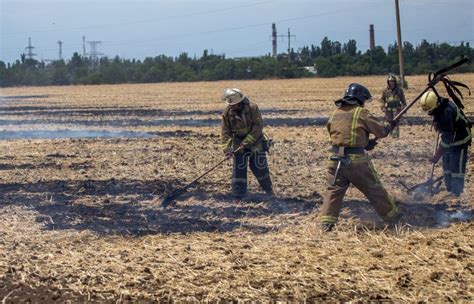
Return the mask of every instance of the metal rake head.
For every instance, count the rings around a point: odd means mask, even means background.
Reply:
[[[438,193],[442,182],[442,177],[439,177],[435,179],[430,179],[422,183],[413,185],[405,182],[399,179],[399,183],[406,189],[408,194],[417,193],[424,193],[432,195]]]

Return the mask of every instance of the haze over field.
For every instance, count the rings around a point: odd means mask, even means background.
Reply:
[[[74,52],[82,53],[82,35],[86,36],[86,41],[97,40],[103,41],[98,50],[110,57],[117,56],[140,59],[161,54],[175,56],[185,52],[199,57],[205,48],[216,54],[225,53],[227,57],[255,56],[271,53],[271,23],[276,21],[278,34],[287,34],[288,27],[296,37],[291,43],[295,50],[305,45],[318,44],[326,36],[333,40],[344,42],[350,39],[356,39],[359,50],[365,51],[369,45],[368,32],[369,24],[374,24],[376,44],[385,47],[396,40],[396,31],[393,1],[349,1],[337,0],[293,1],[285,0],[265,1],[235,0],[175,1],[110,1],[48,0],[44,1],[24,0],[20,1],[0,0],[0,61],[12,62],[19,58],[31,37],[37,59],[58,59],[58,40],[63,41],[63,58],[70,58]],[[408,1],[400,0],[403,40],[416,44],[422,39],[456,44],[474,41],[474,2],[466,0],[418,0]],[[285,52],[288,44],[286,40],[279,40],[278,52]]]

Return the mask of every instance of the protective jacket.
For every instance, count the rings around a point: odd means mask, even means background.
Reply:
[[[429,114],[433,116],[433,122],[434,126],[441,134],[441,145],[444,149],[466,145],[470,145],[472,140],[472,136],[468,121],[462,110],[453,102],[446,98],[441,98],[440,104]]]
[[[382,96],[380,101],[381,103],[382,108],[386,110],[397,110],[405,107],[406,105],[406,101],[404,93],[402,89],[398,86],[396,86],[393,90],[388,87],[382,92]]]
[[[375,117],[366,109],[358,105],[343,104],[342,106],[334,111],[329,120],[327,126],[329,133],[331,142],[334,146],[351,147],[357,147],[364,148],[367,146],[369,138],[369,134],[374,134],[376,137],[381,138],[386,137],[390,131],[390,126],[385,122]]]
[[[222,119],[222,124],[221,137],[222,147],[224,151],[229,151],[237,149],[241,143],[247,148],[254,152],[261,151],[261,144],[263,137],[263,128],[262,117],[257,105],[250,102],[247,98],[242,101],[242,105],[241,110],[237,111],[228,106],[224,111]]]

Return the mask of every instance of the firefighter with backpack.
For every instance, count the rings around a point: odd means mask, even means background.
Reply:
[[[421,98],[420,103],[421,109],[433,117],[433,126],[436,131],[440,133],[441,140],[439,148],[430,159],[433,163],[437,163],[442,157],[442,162],[444,174],[444,179],[446,190],[452,193],[456,196],[460,196],[464,189],[464,182],[468,157],[468,150],[472,140],[472,135],[471,130],[472,126],[463,111],[463,106],[460,100],[457,96],[450,94],[453,100],[439,96],[436,91],[427,91]]]

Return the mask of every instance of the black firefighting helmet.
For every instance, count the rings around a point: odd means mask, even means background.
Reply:
[[[370,91],[364,86],[360,84],[356,83],[351,83],[346,90],[344,96],[343,100],[351,100],[355,99],[360,104],[362,104],[366,102],[370,102],[372,98]]]

